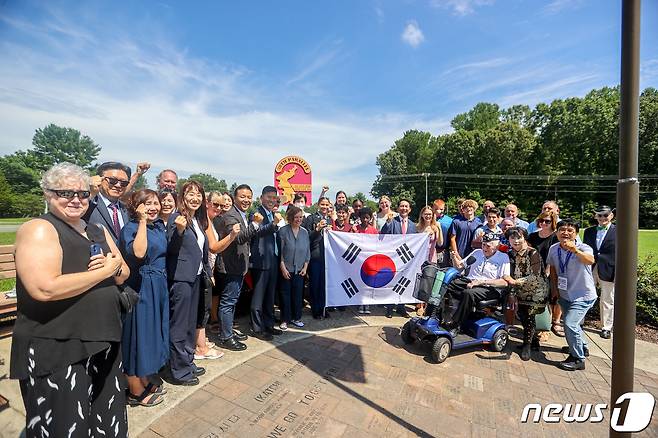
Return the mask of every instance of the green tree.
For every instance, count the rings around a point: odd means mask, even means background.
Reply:
[[[50,124],[42,129],[37,129],[32,141],[33,148],[30,152],[33,154],[36,164],[35,170],[46,170],[53,165],[62,162],[71,162],[89,170],[96,159],[101,149],[90,137],[83,135],[77,130],[70,128],[61,127],[54,124]]]
[[[451,126],[456,130],[466,130],[470,131],[479,130],[485,130],[495,127],[500,121],[501,114],[499,106],[494,103],[478,103],[473,109],[466,113],[462,113],[455,116],[451,122]]]
[[[139,176],[137,180],[133,186],[133,191],[136,191],[141,189],[145,189],[149,188],[148,183],[144,175],[143,174]]]
[[[213,191],[226,192],[227,190],[227,184],[225,180],[219,180],[215,177],[209,174],[203,173],[191,174],[188,179],[182,178],[179,179],[177,185],[179,191],[185,183],[189,180],[194,180],[202,184],[205,192]]]
[[[6,217],[10,217],[10,212],[12,208],[13,194],[3,172],[0,170],[0,215]]]
[[[39,186],[40,172],[31,166],[34,165],[28,153],[19,150],[13,154],[0,157],[0,170],[5,176],[7,182],[13,193],[26,193],[41,194]]]

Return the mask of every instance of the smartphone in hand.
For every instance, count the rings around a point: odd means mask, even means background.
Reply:
[[[90,257],[92,257],[96,255],[102,255],[102,249],[100,245],[96,243],[94,243],[90,245]]]

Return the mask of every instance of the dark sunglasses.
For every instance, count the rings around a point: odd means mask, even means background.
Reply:
[[[216,208],[223,208],[224,206],[224,204],[221,204],[216,202],[212,202],[213,207]]]
[[[106,179],[110,185],[110,186],[114,186],[118,184],[122,187],[124,187],[124,188],[128,186],[129,182],[128,180],[122,180],[112,177],[104,177],[104,179]]]
[[[550,219],[541,219],[537,221],[540,223],[548,224],[548,225],[552,224],[552,220]]]
[[[56,194],[59,198],[73,199],[76,195],[80,199],[88,199],[90,196],[90,191],[82,191],[66,190],[46,189],[49,191]]]
[[[596,216],[600,218],[607,218],[609,215],[609,213],[597,213]]]

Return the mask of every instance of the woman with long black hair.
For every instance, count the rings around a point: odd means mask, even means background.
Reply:
[[[205,233],[208,223],[204,190],[201,184],[193,180],[185,183],[179,193],[178,211],[169,218],[167,229],[168,244],[167,249],[167,268],[169,285],[170,311],[170,361],[171,383],[183,385],[195,385],[199,383],[198,376],[205,374],[205,369],[197,366],[193,363],[196,344],[196,328],[206,326],[209,311],[210,299],[206,300],[205,296],[210,294],[209,288],[211,273],[208,263],[208,241]]]

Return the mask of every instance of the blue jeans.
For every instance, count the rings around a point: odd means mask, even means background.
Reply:
[[[241,275],[233,275],[227,274],[224,288],[221,293],[218,311],[218,319],[220,323],[220,331],[219,336],[222,341],[228,340],[233,337],[233,324],[235,311],[235,307],[238,301],[244,277]]]
[[[580,325],[589,309],[593,306],[596,300],[591,300],[569,301],[560,297],[558,301],[563,313],[564,325],[566,340],[569,348],[571,356],[581,360],[585,358],[583,349],[587,346],[586,338]]]
[[[302,316],[304,278],[297,274],[291,274],[291,280],[282,279],[281,290],[281,298],[282,322],[290,323],[293,320],[300,320]]]

